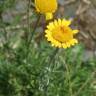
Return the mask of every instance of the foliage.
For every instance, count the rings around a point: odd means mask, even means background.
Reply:
[[[38,32],[34,35],[30,33],[35,29],[29,27],[12,30],[7,32],[6,27],[11,26],[12,28],[12,25],[7,25],[2,21],[1,20],[0,29],[4,28],[4,30],[0,32],[0,83],[0,96],[95,96],[96,94],[95,76],[96,62],[95,58],[90,59],[86,61],[84,61],[84,53],[86,49],[85,48],[83,44],[79,44],[72,48],[66,49],[67,50],[61,49],[54,49],[56,48],[50,46],[48,42],[43,38],[39,38],[39,43],[37,42]],[[28,35],[33,35],[32,41],[31,43],[26,40],[30,39],[26,36]],[[30,20],[37,19],[37,15],[34,15],[28,19]],[[14,18],[14,22],[15,24],[19,23],[20,19],[18,19]],[[7,1],[12,1],[12,5],[14,0],[4,0]],[[24,31],[22,33],[21,29],[22,30]],[[11,3],[7,7],[11,7],[9,6]],[[21,18],[19,17],[17,16],[17,18]],[[27,31],[27,35],[26,34]]]

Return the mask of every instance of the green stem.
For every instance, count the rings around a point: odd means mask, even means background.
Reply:
[[[48,66],[46,67],[50,68],[52,62],[54,61],[55,57],[59,50],[57,47],[50,56],[48,64]],[[44,95],[47,96],[48,86],[49,85],[45,85],[44,90]],[[47,72],[47,74],[48,74],[48,73]]]
[[[28,48],[30,46],[32,39],[35,33],[37,27],[40,20],[41,15],[39,14],[35,25],[32,32],[31,31],[31,35],[28,42]]]
[[[41,15],[38,15],[38,17],[34,27],[32,33],[31,31],[31,36],[29,35],[30,36],[28,41],[27,48],[27,52],[26,57],[28,57],[29,53],[29,51],[31,43],[32,40],[36,30],[39,22],[40,20]]]
[[[55,57],[59,50],[57,47],[50,56],[50,59],[48,63],[49,65],[53,62]]]

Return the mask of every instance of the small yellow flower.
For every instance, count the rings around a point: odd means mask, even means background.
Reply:
[[[62,19],[64,20],[59,19],[58,20],[54,20],[54,22],[50,22],[49,25],[48,25],[46,30],[45,31],[46,34],[44,35],[48,38],[46,39],[52,43],[52,46],[61,48],[65,48],[65,49],[70,47],[79,42],[78,41],[78,40],[73,37],[73,36],[79,32],[79,30],[72,30],[69,26],[71,23],[71,21],[69,20]]]
[[[46,20],[52,19],[53,17],[53,13],[56,11],[57,7],[57,0],[35,0],[35,4],[37,11],[43,14],[45,14],[46,18]]]

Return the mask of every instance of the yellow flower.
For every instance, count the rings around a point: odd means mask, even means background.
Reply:
[[[65,48],[65,49],[70,47],[76,44],[77,42],[78,44],[78,40],[74,38],[74,35],[78,33],[80,31],[78,30],[72,30],[69,25],[71,24],[71,21],[69,20],[61,19],[63,20],[59,19],[58,20],[54,20],[54,22],[50,22],[49,25],[48,25],[46,30],[45,31],[46,34],[44,35],[48,38],[46,39],[51,42],[52,46],[61,48]]]
[[[35,0],[35,5],[38,12],[45,14],[47,20],[54,18],[53,17],[53,13],[56,11],[57,7],[57,0]]]

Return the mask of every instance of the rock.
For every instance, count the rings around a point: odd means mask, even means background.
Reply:
[[[25,0],[16,0],[15,8],[15,12],[16,11],[19,13],[26,13],[27,11],[27,6],[28,8],[27,1]]]
[[[89,50],[85,50],[83,56],[83,61],[85,62],[94,58],[94,52]]]
[[[19,15],[23,14],[27,12],[27,1],[25,0],[16,0],[15,5],[14,3],[14,7],[10,8],[9,8],[2,13],[2,18],[3,22],[10,24],[12,24],[14,20],[15,17]]]
[[[14,15],[13,17],[11,9],[8,9],[2,13],[2,19],[4,23],[12,23],[14,20]]]
[[[76,21],[78,24],[78,26],[81,31],[81,33],[79,34],[81,34],[83,38],[79,40],[83,41],[83,42],[87,48],[91,50],[95,50],[96,48],[96,8],[94,8],[91,4],[88,9],[80,14],[75,18],[77,19],[73,21]]]

